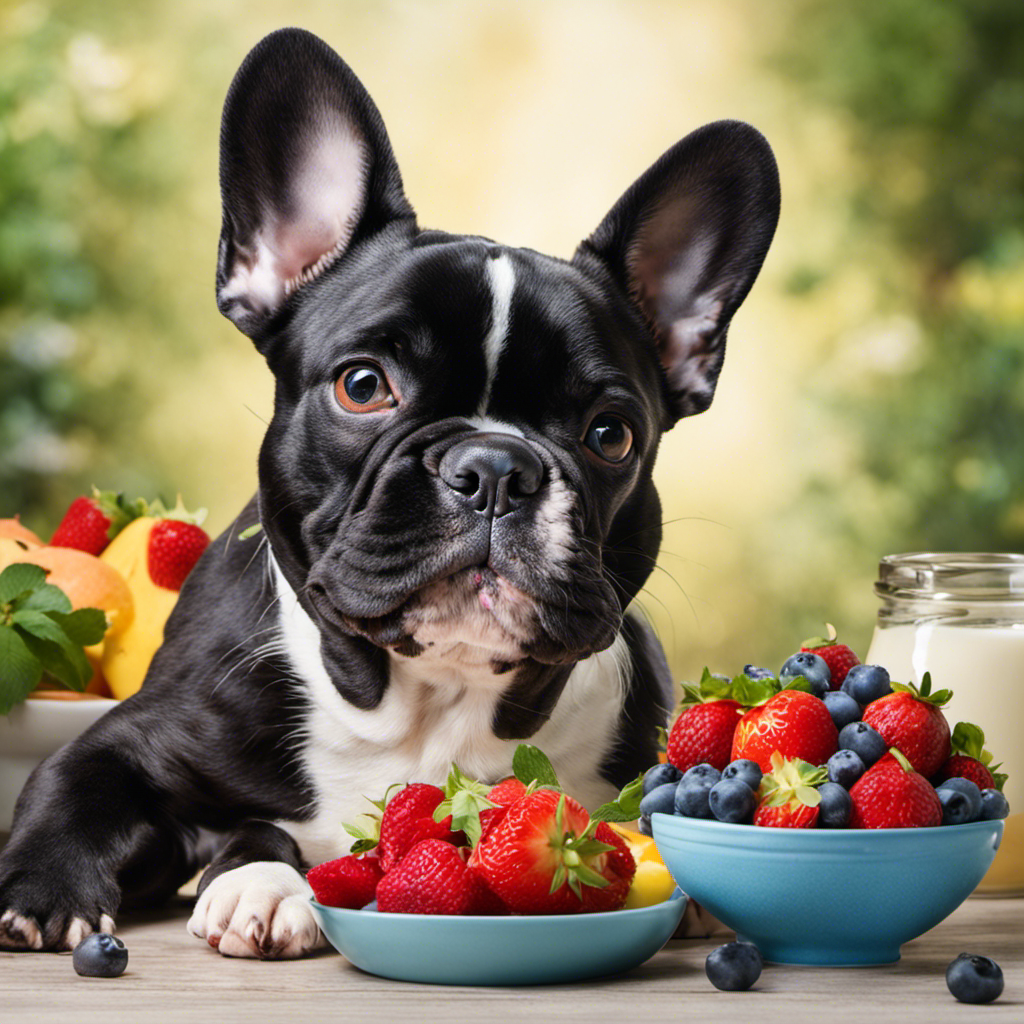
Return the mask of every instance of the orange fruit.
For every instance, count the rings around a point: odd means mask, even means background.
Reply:
[[[118,571],[95,556],[72,548],[44,546],[11,552],[8,545],[0,558],[0,571],[8,564],[19,562],[34,564],[48,570],[47,581],[63,590],[75,610],[88,607],[101,609],[106,613],[108,621],[107,636],[118,634],[131,622],[134,611],[133,597],[127,583]]]
[[[16,516],[12,518],[0,519],[0,538],[8,539],[22,542],[33,547],[43,546],[44,542],[32,531],[20,524],[20,517]]]

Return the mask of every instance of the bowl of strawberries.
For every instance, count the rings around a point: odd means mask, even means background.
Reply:
[[[422,983],[476,985],[528,985],[569,982],[621,973],[643,964],[673,936],[688,902],[673,884],[650,839],[613,824],[634,819],[638,813],[639,779],[591,814],[560,787],[549,762],[537,748],[521,744],[512,762],[515,775],[490,786],[466,776],[454,764],[444,787],[423,783],[405,784],[376,804],[381,813],[348,827],[355,840],[351,854],[316,866],[307,873],[316,913],[326,938],[356,967],[379,976]]]
[[[644,774],[640,829],[652,833],[662,858],[682,890],[775,962],[837,966],[892,963],[900,958],[900,945],[923,934],[951,913],[978,885],[996,856],[1009,808],[980,727],[963,721],[951,728],[943,712],[950,691],[933,692],[927,673],[918,686],[893,682],[883,666],[861,664],[852,651],[832,639],[807,644],[775,673],[750,664],[732,679],[706,672],[699,685],[684,687],[684,705],[668,736],[667,759]]]

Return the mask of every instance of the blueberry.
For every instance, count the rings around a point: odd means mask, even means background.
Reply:
[[[870,767],[886,753],[888,749],[887,744],[878,732],[866,722],[858,721],[845,726],[839,733],[839,749],[850,749],[858,755],[866,768]]]
[[[857,753],[850,749],[840,749],[830,757],[826,765],[828,778],[830,782],[838,784],[848,790],[853,786],[864,773],[866,769],[863,761]]]
[[[649,836],[653,836],[653,832],[651,820],[648,816],[640,815],[638,822],[638,830],[642,835]]]
[[[996,820],[1006,818],[1009,812],[1009,804],[1003,793],[993,788],[981,789],[982,806],[980,818],[984,820]]]
[[[718,780],[703,776],[691,776],[688,772],[677,786],[674,799],[674,809],[676,814],[689,817],[709,819],[713,817],[710,807],[709,796],[711,790]]]
[[[122,974],[127,966],[128,958],[127,948],[120,939],[107,933],[93,933],[84,938],[76,947],[73,952],[72,960],[75,971],[81,976],[98,977],[116,977]]]
[[[722,772],[722,780],[736,778],[743,782],[756,792],[761,784],[763,774],[757,762],[749,759],[739,759],[727,765]]]
[[[705,968],[707,976],[716,988],[726,991],[744,991],[750,989],[757,981],[762,971],[763,961],[757,947],[750,943],[735,941],[716,948],[706,957]]]
[[[888,670],[881,666],[860,664],[851,667],[841,686],[841,692],[847,693],[862,706],[866,705],[892,692]]]
[[[766,679],[771,679],[775,678],[775,674],[769,669],[749,664],[743,666],[743,672],[748,678],[757,680]]]
[[[946,982],[950,991],[959,1001],[969,1003],[984,1003],[993,1001],[1002,993],[1004,985],[1003,973],[1000,967],[988,957],[967,953],[962,953],[948,965],[946,972]]]
[[[847,693],[837,690],[826,693],[823,698],[825,704],[837,729],[840,730],[849,724],[861,719],[862,711],[860,704]]]
[[[827,828],[844,828],[848,825],[852,809],[852,800],[847,789],[835,782],[825,782],[818,787],[818,791],[821,796],[818,821],[821,826]]]
[[[713,815],[720,821],[739,824],[751,822],[757,801],[754,791],[745,782],[738,778],[723,778],[709,790],[709,804]]]
[[[643,778],[643,795],[646,795],[654,789],[667,783],[677,783],[681,777],[681,773],[674,765],[667,763],[659,763],[648,769]]]
[[[811,692],[819,698],[829,691],[831,682],[831,671],[823,658],[811,652],[801,652],[788,658],[781,668],[778,678],[783,685],[800,675],[811,684]]]
[[[944,781],[936,790],[943,808],[942,824],[962,824],[977,820],[981,816],[982,806],[981,791],[973,781],[958,778]],[[948,785],[953,782],[957,785]]]
[[[640,814],[647,817],[655,813],[674,814],[674,808],[675,792],[677,787],[677,783],[670,782],[658,786],[642,798],[639,806]]]
[[[692,767],[683,774],[682,779],[684,781],[688,779],[692,780],[697,778],[710,780],[712,785],[721,779],[721,772],[710,764],[705,762]]]

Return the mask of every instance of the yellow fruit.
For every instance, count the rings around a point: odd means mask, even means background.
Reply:
[[[178,598],[178,592],[153,584],[148,569],[148,546],[150,532],[159,519],[146,516],[133,520],[115,537],[99,558],[118,572],[125,580],[134,600],[135,615],[129,626],[107,641],[101,664],[103,675],[115,698],[124,699],[140,689],[153,656],[162,642],[164,626]]]
[[[0,519],[0,539],[19,540],[30,546],[35,547],[43,546],[44,542],[33,532],[22,525],[18,516],[12,518]]]
[[[126,581],[118,571],[91,554],[71,548],[50,546],[26,547],[18,541],[0,539],[0,570],[15,562],[34,564],[48,570],[47,581],[63,590],[75,610],[89,607],[102,609],[107,614],[108,626],[105,640],[125,629],[133,618],[133,598]],[[86,653],[97,659],[100,654],[100,644],[86,649]]]
[[[611,827],[624,838],[636,863],[636,872],[625,902],[625,908],[630,909],[647,906],[662,902],[670,897],[676,887],[676,883],[668,871],[652,838],[612,822]]]

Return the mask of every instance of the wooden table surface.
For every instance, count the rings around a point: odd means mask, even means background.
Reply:
[[[709,984],[702,967],[707,953],[726,938],[675,940],[641,967],[625,975],[588,983],[515,989],[436,987],[385,980],[360,972],[332,950],[302,961],[264,962],[225,959],[185,931],[189,903],[183,900],[161,912],[122,918],[118,931],[131,951],[127,972],[119,979],[89,979],[76,976],[68,954],[0,953],[0,1021],[94,1024],[150,1021],[255,1022],[397,1021],[506,1021],[619,1020],[749,1022],[904,1022],[1024,1021],[1024,899],[970,899],[942,924],[905,947],[899,964],[877,968],[831,969],[767,965],[755,989],[746,993],[720,993]],[[992,956],[1005,972],[1006,990],[995,1004],[979,1007],[956,1003],[945,986],[944,971],[950,960],[964,950]]]

